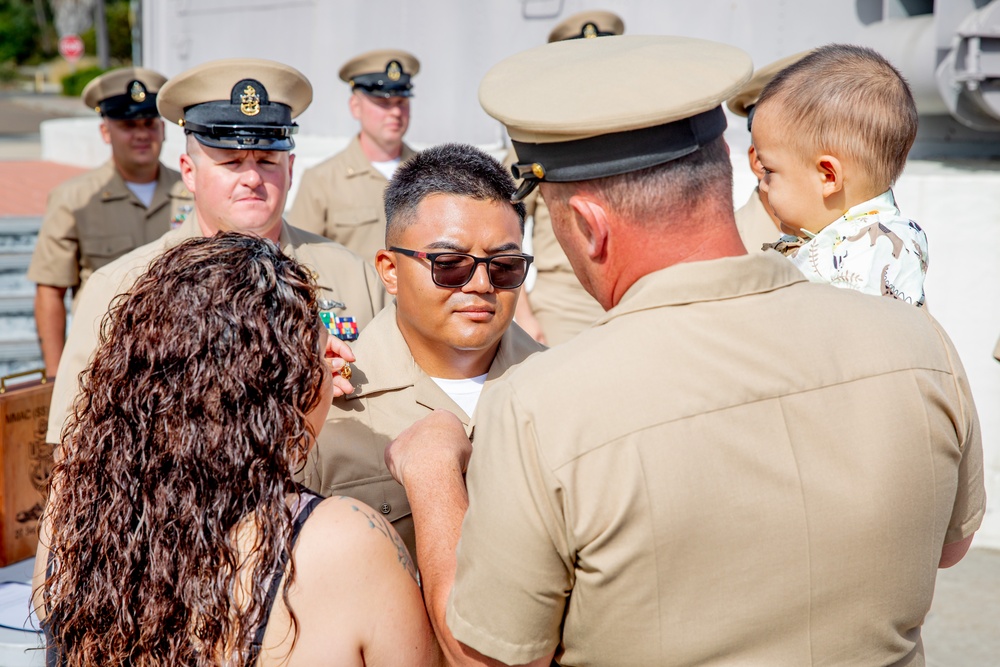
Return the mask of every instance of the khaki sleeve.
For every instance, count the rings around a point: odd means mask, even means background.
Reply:
[[[291,209],[287,215],[288,221],[295,226],[318,235],[325,235],[328,212],[322,198],[323,188],[318,175],[314,170],[308,169],[303,172],[301,184],[297,193]]]
[[[458,548],[456,581],[447,607],[447,624],[458,641],[507,664],[524,664],[554,651],[560,640],[563,614],[573,582],[573,564],[570,556],[559,484],[539,452],[531,419],[516,399],[511,386],[502,380],[485,392],[477,410],[476,439],[467,478],[469,501]]]
[[[961,455],[958,470],[958,481],[953,509],[945,537],[945,545],[958,542],[973,534],[981,524],[986,512],[986,502],[982,437],[978,415],[968,380],[957,352],[944,330],[937,328],[946,346],[952,368],[952,375],[955,386],[956,415],[955,424]]]
[[[68,288],[77,286],[80,282],[79,243],[75,212],[72,208],[65,189],[58,188],[51,193],[27,274],[28,279],[37,284]]]
[[[101,323],[109,309],[111,300],[118,292],[118,280],[99,270],[91,276],[80,293],[67,337],[67,341],[57,370],[50,407],[46,441],[51,444],[61,444],[61,433],[73,409],[73,405],[80,390],[79,376],[89,364],[97,348]]]

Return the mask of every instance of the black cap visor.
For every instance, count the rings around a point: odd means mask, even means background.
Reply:
[[[359,90],[368,95],[385,98],[396,97],[413,97],[412,88],[409,74],[402,73],[396,81],[391,80],[385,72],[355,76],[352,80],[354,90]]]
[[[183,126],[185,130],[191,132],[202,145],[229,150],[288,151],[296,146],[291,136],[299,130],[297,124],[291,121],[291,111],[287,105],[276,103],[260,104],[250,116],[240,110],[240,105],[225,101],[214,101],[185,108]]]
[[[297,125],[286,127],[235,125],[226,125],[216,124],[208,126],[185,121],[184,127],[186,131],[191,132],[202,145],[221,149],[234,150],[289,151],[295,147],[294,139],[290,136],[298,131]]]
[[[726,116],[720,106],[691,117],[652,127],[607,134],[572,141],[536,144],[511,141],[519,160],[511,167],[514,178],[524,178],[511,200],[517,202],[529,194],[540,181],[559,182],[574,182],[618,175],[666,163],[693,153],[722,135],[726,128]]]
[[[103,99],[98,105],[102,116],[115,120],[129,120],[155,118],[159,116],[156,104],[156,93],[147,93],[143,102],[135,102],[130,95],[118,95]]]

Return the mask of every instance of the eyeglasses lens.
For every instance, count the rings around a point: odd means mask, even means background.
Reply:
[[[471,279],[477,263],[473,257],[461,254],[442,254],[435,259],[432,267],[434,280],[439,286],[455,288],[463,286],[468,283]],[[497,289],[512,289],[520,286],[524,280],[527,268],[527,262],[523,257],[511,256],[499,256],[490,258],[487,264],[490,282]]]

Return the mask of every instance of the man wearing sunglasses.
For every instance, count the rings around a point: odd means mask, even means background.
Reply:
[[[387,290],[396,300],[372,321],[354,347],[353,394],[334,401],[330,415],[303,473],[306,485],[320,494],[353,496],[380,510],[402,536],[411,553],[416,553],[410,508],[402,487],[392,479],[382,457],[386,445],[410,424],[440,408],[456,414],[472,437],[477,403],[482,389],[506,375],[515,365],[544,348],[512,321],[519,292],[532,258],[521,251],[525,206],[509,202],[515,186],[508,172],[497,161],[473,147],[451,144],[428,149],[401,166],[386,190],[386,248],[375,253],[376,267]]]

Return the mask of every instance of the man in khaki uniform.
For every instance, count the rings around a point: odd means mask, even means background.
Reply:
[[[536,191],[525,198],[528,215],[533,216],[532,247],[537,274],[532,290],[522,295],[518,308],[517,319],[536,339],[548,345],[558,345],[568,340],[597,320],[604,312],[600,305],[581,285],[553,232],[548,209],[543,198]],[[561,22],[549,33],[548,42],[591,38],[624,34],[624,21],[612,12],[596,10],[575,14]],[[512,149],[507,156],[508,166],[516,161],[516,155]]]
[[[187,133],[187,153],[181,157],[181,172],[185,184],[194,195],[194,211],[176,229],[95,272],[81,294],[53,391],[47,441],[59,444],[60,431],[78,391],[78,374],[85,368],[97,346],[99,325],[116,295],[125,293],[155,257],[188,238],[224,231],[243,231],[273,240],[288,255],[310,267],[317,275],[320,303],[340,318],[351,318],[361,328],[384,306],[385,292],[373,268],[340,245],[289,225],[281,219],[292,172],[295,125],[293,121],[312,101],[312,86],[300,72],[280,63],[255,59],[234,59],[209,62],[178,75],[162,88],[157,102],[164,118],[182,125]]]
[[[70,288],[76,295],[93,272],[134,248],[157,239],[170,229],[171,223],[180,223],[192,207],[192,198],[181,181],[179,173],[162,165],[159,160],[165,130],[156,108],[156,93],[167,79],[158,73],[144,68],[128,68],[110,71],[94,79],[85,87],[82,97],[85,104],[101,115],[100,129],[103,140],[111,146],[111,159],[102,166],[65,182],[52,191],[27,276],[36,284],[35,319],[47,376],[55,375],[65,342],[66,322],[65,293]]]
[[[531,260],[521,252],[525,207],[509,203],[515,184],[500,164],[474,147],[451,144],[428,149],[402,166],[387,190],[387,248],[378,252],[375,265],[388,292],[396,299],[374,319],[353,348],[357,359],[352,374],[355,391],[334,401],[329,417],[303,473],[306,485],[322,495],[344,495],[357,498],[386,514],[412,553],[416,553],[412,519],[404,490],[391,476],[382,458],[386,445],[409,425],[437,409],[449,410],[460,418],[465,433],[472,437],[479,393],[507,375],[515,365],[544,348],[512,321],[519,289]],[[411,252],[428,253],[435,257],[412,256]]]
[[[740,236],[749,252],[762,252],[764,244],[774,243],[783,235],[778,221],[768,203],[766,195],[756,186],[746,204],[735,212],[735,220]],[[744,88],[726,102],[727,107],[735,114],[747,118],[747,130],[751,130],[753,110],[763,89],[774,77],[778,72],[800,60],[812,51],[804,51],[781,59],[757,70]],[[749,167],[760,182],[764,175],[764,170],[756,155],[755,147],[751,144],[748,150]]]
[[[288,219],[295,225],[339,242],[373,264],[375,253],[383,247],[386,222],[383,201],[384,190],[395,169],[416,153],[402,141],[409,124],[412,89],[411,78],[418,73],[420,65],[416,57],[402,50],[378,50],[359,55],[345,64],[339,72],[340,78],[351,86],[349,105],[353,117],[359,121],[360,132],[343,151],[305,172]]]
[[[583,283],[609,311],[596,325],[567,343],[527,361],[482,397],[474,450],[453,418],[440,411],[403,433],[387,450],[387,462],[411,500],[425,597],[435,630],[454,664],[560,664],[655,665],[924,665],[920,626],[930,607],[937,570],[961,559],[985,513],[981,436],[968,382],[946,333],[923,309],[808,282],[777,253],[746,253],[735,226],[723,102],[751,76],[750,58],[735,47],[682,37],[634,36],[542,47],[510,57],[488,72],[479,89],[485,110],[505,123],[522,160],[516,167],[542,189],[552,212],[554,230]],[[573,96],[581,90],[596,103],[579,106]]]

